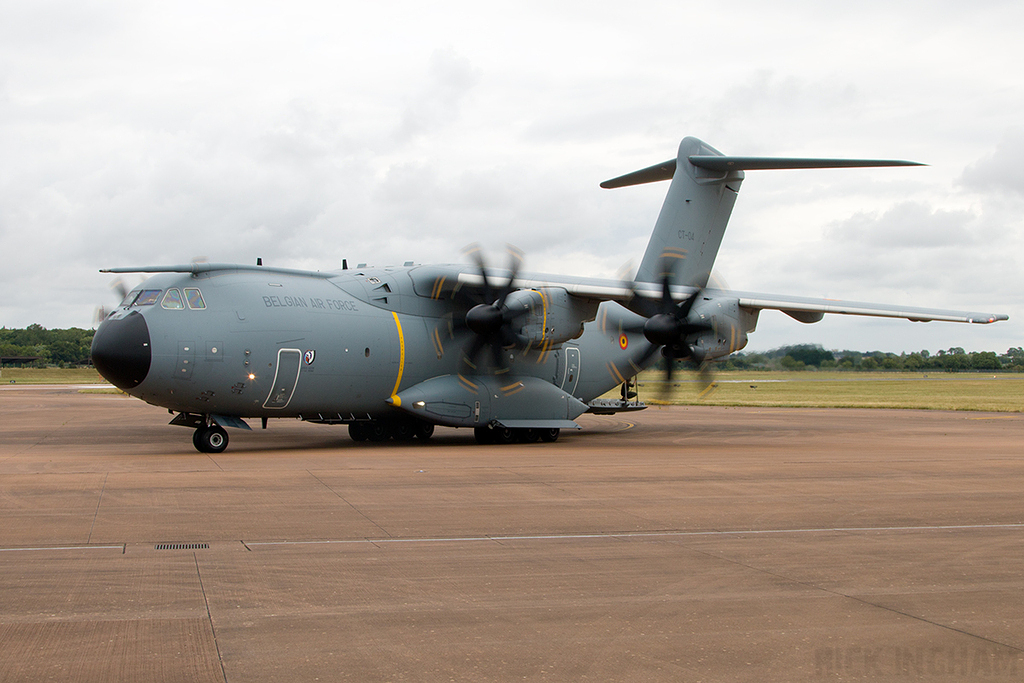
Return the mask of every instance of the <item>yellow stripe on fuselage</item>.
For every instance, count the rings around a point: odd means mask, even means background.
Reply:
[[[547,316],[547,298],[544,292],[537,292],[540,294],[542,303],[542,341],[546,341],[547,327],[546,328]]]
[[[622,383],[626,381],[622,374],[618,369],[612,362],[608,362],[606,366],[610,374],[618,383]]]
[[[393,312],[393,315],[398,334],[400,349],[399,367],[395,385],[391,396],[396,396],[400,385],[404,370],[405,356],[405,347],[403,331],[397,312]]]

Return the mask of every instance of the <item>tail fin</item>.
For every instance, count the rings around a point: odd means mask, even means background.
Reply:
[[[680,143],[677,158],[601,183],[602,188],[614,188],[672,179],[665,201],[635,279],[639,282],[662,282],[666,271],[673,284],[696,287],[706,286],[746,170],[829,168],[923,165],[915,162],[892,160],[812,159],[749,157],[726,156],[697,138],[687,137]]]
[[[744,175],[741,170],[715,171],[696,166],[689,159],[693,156],[723,157],[721,153],[696,138],[686,137],[680,144],[676,159],[602,183],[606,189],[672,178],[672,182],[635,279],[640,282],[662,282],[664,270],[670,271],[672,283],[703,288],[708,280]]]

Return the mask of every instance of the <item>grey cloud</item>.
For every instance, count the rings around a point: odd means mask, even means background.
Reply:
[[[431,56],[424,84],[407,106],[396,134],[397,139],[402,141],[448,125],[458,119],[461,104],[468,94],[480,80],[480,74],[465,57],[450,49],[435,50]]]
[[[960,179],[961,184],[967,188],[986,193],[1000,193],[1008,191],[1024,197],[1024,129],[1016,129],[1007,133],[993,153],[977,161],[966,168]]]
[[[726,240],[719,265],[739,289],[833,297],[850,300],[905,302],[910,305],[971,309],[1017,300],[1022,283],[1016,256],[1024,238],[1019,230],[1006,230],[1005,215],[990,204],[966,210],[936,208],[923,201],[906,201],[879,212],[860,212],[826,225],[818,237],[811,236],[782,244],[758,234],[754,240]]]
[[[882,249],[906,247],[927,249],[950,246],[968,246],[976,244],[983,238],[975,221],[976,217],[971,211],[934,209],[920,203],[908,201],[897,204],[883,213],[869,212],[859,212],[845,220],[831,223],[825,230],[825,237],[839,242],[865,244]]]

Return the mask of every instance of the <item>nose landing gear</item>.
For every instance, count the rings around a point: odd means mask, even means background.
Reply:
[[[215,425],[210,426],[202,426],[196,429],[193,435],[193,444],[198,451],[205,453],[221,453],[226,449],[229,441],[226,431],[222,427]]]

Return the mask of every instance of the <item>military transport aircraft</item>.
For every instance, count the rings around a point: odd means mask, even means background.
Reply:
[[[773,158],[726,156],[696,138],[683,139],[675,159],[601,183],[611,188],[672,179],[665,201],[637,273],[629,282],[520,272],[521,254],[513,250],[508,269],[488,269],[478,251],[471,252],[473,265],[406,265],[318,272],[249,265],[207,263],[111,269],[100,272],[152,274],[98,325],[92,348],[93,364],[106,379],[127,393],[177,414],[170,423],[194,429],[193,443],[200,452],[222,452],[229,442],[225,427],[250,429],[243,418],[296,418],[311,422],[347,425],[354,440],[428,439],[437,425],[473,428],[479,442],[552,441],[583,412],[606,413],[644,408],[628,391],[631,379],[654,362],[658,351],[668,359],[669,380],[674,359],[688,359],[702,365],[743,348],[763,309],[778,310],[805,324],[820,321],[825,313],[978,323],[1006,320],[1006,315],[917,308],[731,291],[714,286],[709,277],[746,170],[921,165],[907,161]],[[597,398],[622,384],[621,401]]]

